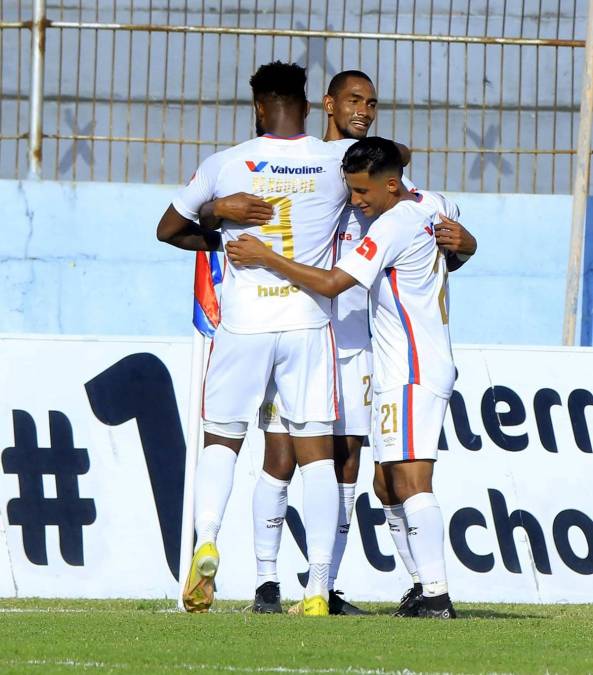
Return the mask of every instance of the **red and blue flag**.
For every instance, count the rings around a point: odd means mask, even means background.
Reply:
[[[222,272],[219,259],[216,251],[197,251],[196,256],[194,288],[193,324],[200,333],[207,337],[212,338],[220,320],[220,309],[215,287],[222,282]]]

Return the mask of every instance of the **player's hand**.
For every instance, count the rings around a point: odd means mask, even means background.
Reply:
[[[477,244],[476,240],[459,222],[449,219],[443,214],[438,214],[442,222],[435,224],[435,235],[437,243],[453,253],[465,255],[473,255],[477,248]]]
[[[225,219],[239,224],[252,225],[263,225],[270,221],[273,215],[273,206],[261,198],[251,194],[242,192],[217,199],[214,205],[215,215],[219,218]]]
[[[265,266],[266,256],[272,251],[259,239],[247,234],[242,234],[237,241],[229,241],[226,246],[226,253],[230,261],[237,266]]]

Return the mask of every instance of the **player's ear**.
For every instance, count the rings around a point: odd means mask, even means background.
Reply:
[[[310,103],[307,99],[306,103],[305,112],[305,117],[307,117],[309,115],[310,111]]]
[[[322,100],[322,105],[325,113],[329,115],[333,114],[334,110],[334,100],[332,96],[325,94]]]
[[[399,192],[400,186],[400,181],[395,177],[389,177],[387,183],[387,191],[393,194],[397,194]]]

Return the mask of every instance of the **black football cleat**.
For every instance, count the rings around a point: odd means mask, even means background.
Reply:
[[[272,613],[282,613],[282,609],[280,601],[280,587],[279,583],[270,581],[263,584],[256,589],[254,602],[252,608],[252,612],[265,614]]]
[[[329,615],[343,615],[358,616],[367,615],[370,613],[353,605],[342,598],[343,592],[341,591],[329,590]]]
[[[422,584],[416,584],[403,595],[399,606],[392,616],[396,617],[419,617],[419,609],[422,604]]]
[[[423,604],[420,607],[417,616],[420,618],[445,619],[456,619],[457,617],[456,611],[450,602],[447,607],[443,609],[434,609],[427,607]]]

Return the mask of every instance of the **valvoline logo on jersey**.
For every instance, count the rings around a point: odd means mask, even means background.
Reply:
[[[261,173],[268,167],[272,174],[303,175],[318,174],[324,172],[324,168],[320,166],[295,166],[275,165],[265,161],[260,161],[256,163],[250,160],[245,160],[245,163],[251,172]]]

